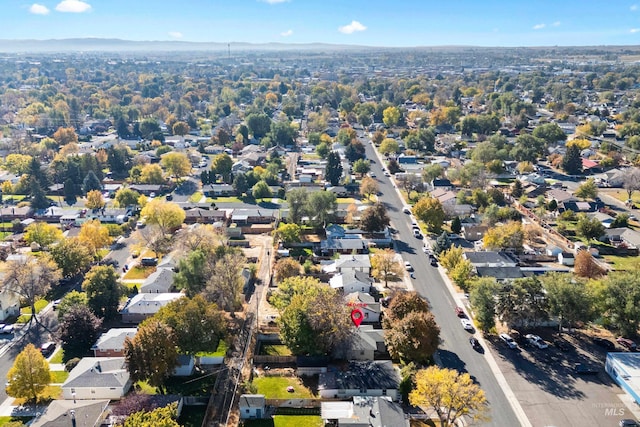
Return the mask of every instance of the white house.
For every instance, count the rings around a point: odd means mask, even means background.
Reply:
[[[363,323],[376,323],[380,321],[381,307],[380,303],[375,301],[374,297],[367,293],[357,291],[346,295],[345,298],[347,305],[361,310],[364,316]]]
[[[384,329],[374,329],[373,325],[360,325],[357,329],[354,338],[351,342],[351,346],[347,353],[347,360],[358,360],[362,361],[367,360],[371,361],[375,359],[376,354],[380,354],[386,351],[384,340]]]
[[[239,401],[240,417],[242,419],[258,419],[262,418],[265,414],[265,408],[266,400],[264,395],[256,394],[242,394]]]
[[[367,293],[370,292],[372,281],[368,274],[360,271],[344,271],[346,272],[334,275],[329,281],[330,286],[335,289],[342,289],[345,295],[355,292],[363,292]]]
[[[19,316],[20,312],[20,300],[19,296],[15,293],[7,290],[2,290],[0,293],[0,321],[3,321],[10,317]]]
[[[331,263],[324,266],[323,271],[327,273],[343,273],[349,271],[358,271],[366,273],[368,275],[370,274],[371,266],[369,255],[363,254],[347,255],[343,254],[336,260]]]
[[[126,368],[125,357],[119,357],[99,358],[91,357],[87,357],[82,359],[70,373],[69,376],[62,386],[63,398],[67,400],[85,400],[106,399],[117,400],[123,397],[128,391],[132,384],[129,373]]]
[[[160,308],[177,299],[184,297],[184,294],[180,293],[139,293],[128,300],[125,306],[120,312],[124,323],[139,323],[149,317],[153,316]]]

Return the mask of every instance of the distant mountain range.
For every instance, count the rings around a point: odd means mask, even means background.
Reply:
[[[94,52],[98,51],[107,52],[120,52],[151,51],[155,52],[178,51],[227,51],[230,47],[232,51],[274,51],[299,50],[316,51],[339,50],[366,50],[379,48],[364,46],[316,43],[301,44],[283,43],[265,43],[259,44],[240,42],[231,42],[227,43],[213,42],[165,41],[136,41],[117,39],[89,38],[72,38],[74,39],[22,40],[0,40],[0,52],[10,53],[31,52]]]

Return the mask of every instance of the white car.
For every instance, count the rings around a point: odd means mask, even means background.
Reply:
[[[408,271],[410,272],[414,270],[410,262],[409,261],[405,261],[404,264],[406,271]]]
[[[391,176],[389,172],[388,171],[384,171],[384,176],[389,177]]]
[[[472,331],[474,328],[472,323],[469,319],[465,318],[461,318],[460,320],[462,325],[465,330]]]
[[[411,209],[409,207],[405,206],[405,208],[404,206],[402,210],[403,212],[403,213],[407,214],[411,214]]]
[[[540,349],[544,349],[548,348],[548,344],[538,336],[533,334],[527,334],[525,337],[528,341],[531,344],[535,346]]]
[[[501,333],[499,336],[502,341],[510,348],[513,349],[517,348],[517,345],[514,339],[509,335],[505,333]]]

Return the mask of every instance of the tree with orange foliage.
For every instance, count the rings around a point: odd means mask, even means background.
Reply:
[[[601,267],[598,264],[594,259],[592,255],[587,250],[583,250],[578,252],[575,258],[574,267],[574,272],[576,276],[584,278],[592,279],[597,278],[606,274],[606,271]]]

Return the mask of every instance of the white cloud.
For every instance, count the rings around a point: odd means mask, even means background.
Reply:
[[[363,31],[367,29],[367,27],[362,24],[358,21],[353,20],[350,24],[344,26],[340,26],[338,30],[342,33],[347,34],[351,34],[355,32]]]
[[[633,11],[637,11],[638,9],[638,5],[636,4],[634,4],[630,6],[630,10]]]
[[[640,28],[634,28],[630,30],[630,33],[636,33],[640,32]]]
[[[560,21],[556,21],[552,23],[552,26],[557,27],[561,25],[561,22]]]
[[[539,24],[537,24],[532,27],[535,30],[537,30],[545,28],[545,24],[543,23]]]
[[[183,38],[183,34],[181,32],[177,31],[171,31],[167,34],[171,37],[174,38],[179,39]]]
[[[42,15],[47,15],[51,12],[50,11],[46,6],[40,4],[34,3],[29,8],[29,12],[33,14]]]
[[[55,9],[60,12],[79,13],[87,12],[91,10],[91,5],[81,0],[63,0],[57,5]]]
[[[293,34],[293,30],[289,29],[290,30],[285,31],[279,34],[283,37],[287,37],[292,35]]]
[[[289,1],[291,0],[259,0],[259,1],[270,4],[277,4],[284,3]]]

